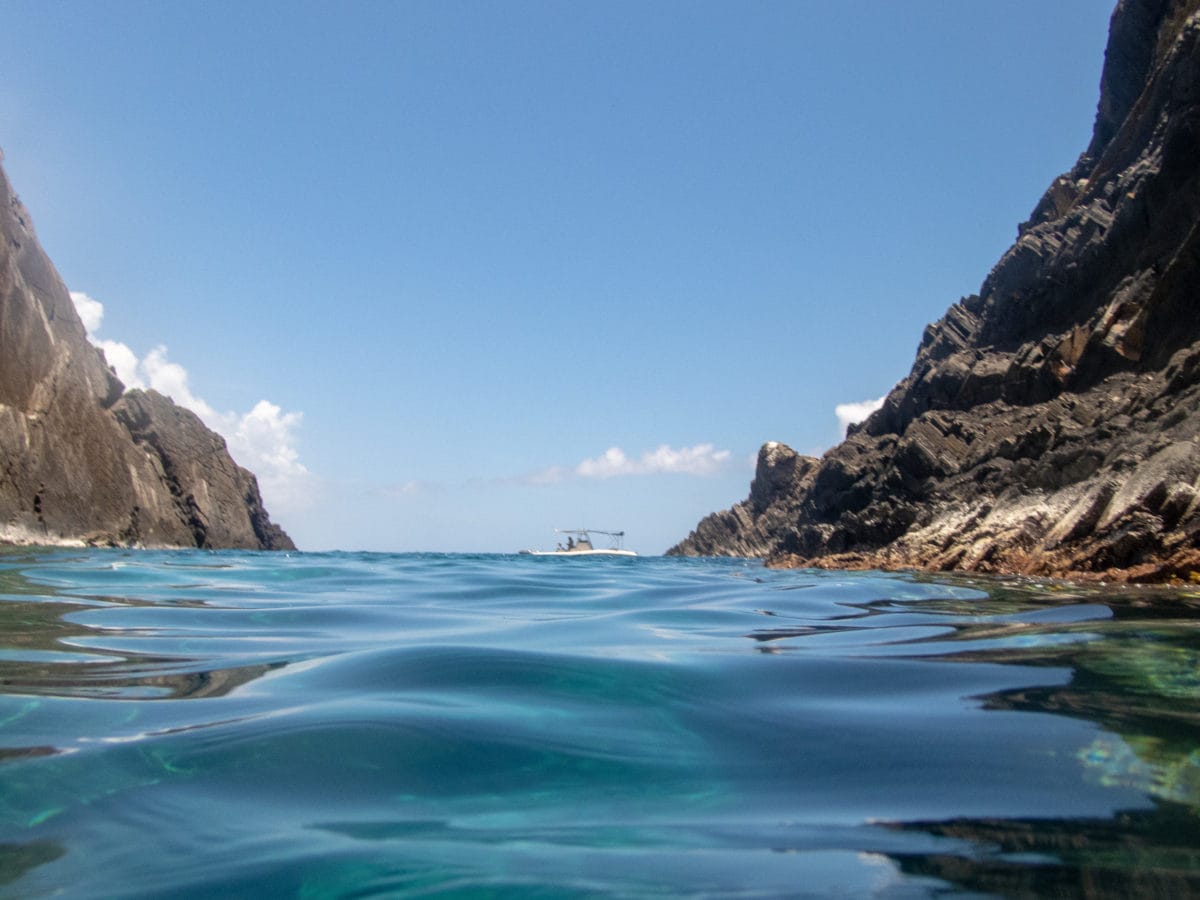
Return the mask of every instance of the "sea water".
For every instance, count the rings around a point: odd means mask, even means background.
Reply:
[[[23,897],[715,897],[1021,895],[1182,895],[1200,891],[1200,602],[1193,592],[906,574],[767,570],[757,561],[440,555],[17,550],[0,555],[0,894]]]

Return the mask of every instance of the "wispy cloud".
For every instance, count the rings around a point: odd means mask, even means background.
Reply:
[[[846,436],[849,426],[865,420],[872,413],[882,407],[886,399],[887,394],[876,399],[852,403],[838,404],[835,408],[835,415],[837,416],[843,437]]]
[[[372,493],[377,496],[393,499],[403,499],[444,493],[446,488],[444,484],[418,479],[413,479],[402,483],[385,485],[373,489]]]
[[[234,458],[256,474],[265,500],[274,513],[303,506],[310,495],[310,473],[300,461],[297,446],[297,433],[302,423],[302,412],[283,412],[280,406],[263,399],[246,413],[218,411],[191,390],[187,369],[169,359],[166,345],[158,345],[142,358],[125,343],[97,337],[104,315],[104,304],[84,293],[71,291],[71,298],[93,344],[103,351],[107,361],[127,388],[153,389],[196,413],[208,426],[224,437]]]
[[[590,479],[603,479],[621,476],[662,474],[684,474],[698,476],[710,476],[719,472],[730,460],[732,454],[727,450],[716,450],[713,444],[707,443],[676,449],[664,444],[633,458],[619,447],[611,447],[598,456],[584,459],[573,467],[553,466],[520,478],[521,483],[536,485],[556,484],[577,478]]]
[[[548,485],[561,483],[568,480],[574,472],[570,467],[553,466],[535,473],[521,477],[519,481],[526,484],[535,485]]]

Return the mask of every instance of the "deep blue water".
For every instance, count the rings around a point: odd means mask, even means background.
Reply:
[[[16,550],[0,556],[0,893],[24,897],[518,897],[1047,896],[1180,896],[1200,891],[1200,599],[1190,592],[872,573],[770,571],[749,560],[565,559],[475,555],[291,554]]]

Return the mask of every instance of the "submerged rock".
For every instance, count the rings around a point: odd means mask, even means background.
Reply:
[[[87,336],[63,282],[38,243],[29,216],[0,169],[0,542],[67,543],[261,549],[295,549],[289,537],[268,518],[253,474],[233,463],[224,441],[195,416],[157,393],[126,390]]]
[[[775,565],[833,567],[909,567],[1145,580],[1188,577],[1200,570],[1200,170],[1200,0],[1121,0],[1113,14],[1093,139],[1072,170],[1054,181],[979,290],[925,330],[912,370],[874,413],[820,460],[802,459],[776,443],[764,446],[749,500],[706,518],[669,555],[762,555]],[[789,471],[763,460],[790,456],[805,462]]]

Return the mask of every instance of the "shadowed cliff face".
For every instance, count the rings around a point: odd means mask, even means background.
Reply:
[[[799,457],[782,445],[768,444],[761,451],[751,499],[707,518],[670,553],[767,556],[774,564],[832,567],[914,567],[1151,580],[1190,575],[1200,567],[1200,206],[1200,0],[1121,0],[1113,14],[1093,140],[1072,170],[1054,181],[980,289],[925,330],[911,373],[892,390],[883,407],[820,460]]]
[[[0,541],[40,543],[84,542],[101,544],[263,549],[294,549],[291,539],[265,513],[254,476],[234,463],[220,437],[206,428],[194,415],[153,392],[128,392],[86,337],[67,290],[38,243],[29,216],[0,169]]]

